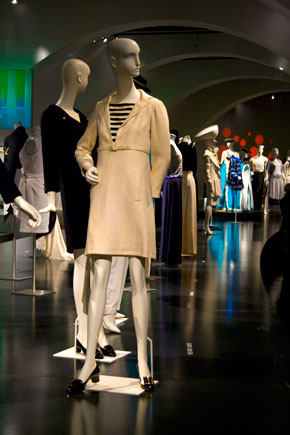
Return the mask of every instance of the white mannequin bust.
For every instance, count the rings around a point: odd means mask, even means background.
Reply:
[[[273,148],[272,151],[273,156],[273,160],[277,160],[279,155],[279,149],[277,148]]]
[[[62,109],[71,117],[80,123],[80,118],[78,113],[74,109],[74,105],[77,95],[84,93],[88,84],[88,78],[90,74],[90,69],[88,65],[84,62],[78,59],[69,59],[63,64],[62,69],[62,77],[63,87],[62,92],[59,99],[56,104],[56,105]],[[48,206],[44,209],[40,210],[41,212],[56,211],[56,207],[55,192],[51,191],[47,193],[48,197]]]
[[[263,155],[264,149],[264,145],[259,145],[258,150],[258,154],[250,159],[250,162],[252,166],[253,172],[257,172],[259,173],[264,172],[268,159]]]
[[[114,74],[117,91],[112,98],[111,103],[116,104],[120,104],[125,103],[130,104],[135,104],[140,98],[140,93],[136,88],[133,81],[133,77],[137,77],[140,73],[140,59],[139,57],[140,49],[137,43],[131,39],[123,38],[112,40],[108,45],[108,59]],[[83,165],[82,169],[84,170],[86,179],[90,184],[94,185],[98,183],[99,181],[97,168],[88,162]]]
[[[88,78],[90,74],[90,69],[88,65],[84,62],[78,59],[69,59],[63,64],[62,69],[62,75],[63,87],[62,92],[59,99],[56,104],[57,106],[61,108],[71,117],[79,122],[80,122],[80,118],[78,113],[73,108],[77,95],[84,93],[88,84]]]
[[[232,155],[234,155],[239,158],[239,154],[238,153],[234,151],[234,140],[230,138],[226,138],[228,139],[225,139],[226,145],[228,149],[223,151],[222,154],[221,159],[221,163],[225,163],[228,167]]]

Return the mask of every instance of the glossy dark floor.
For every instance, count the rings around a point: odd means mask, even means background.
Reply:
[[[56,294],[35,299],[25,296],[11,296],[12,282],[0,281],[1,314],[0,353],[1,376],[0,381],[0,435],[86,434],[172,434],[184,432],[200,434],[215,433],[220,429],[225,433],[237,434],[260,433],[281,434],[289,428],[290,386],[290,334],[277,317],[262,285],[259,268],[260,253],[265,240],[279,228],[278,220],[264,222],[214,222],[220,229],[210,238],[199,234],[197,259],[185,258],[181,267],[153,267],[152,274],[159,275],[162,279],[150,282],[150,286],[158,290],[150,292],[151,306],[150,335],[154,342],[155,377],[160,381],[152,397],[136,397],[107,393],[86,394],[80,398],[66,399],[64,390],[74,376],[74,364],[72,360],[52,358],[52,354],[71,346],[73,341],[75,313],[72,291],[72,264],[66,262],[37,260],[37,289],[55,289]],[[107,367],[101,366],[103,374],[137,377],[135,342],[129,293],[125,293],[121,311],[129,315],[129,321],[123,326],[121,336],[110,336],[110,344],[133,352],[130,356]],[[31,267],[31,238],[18,240],[18,274],[27,274]],[[11,260],[11,242],[0,245],[1,264],[0,275],[7,273]],[[30,281],[16,283],[17,289],[27,288]]]

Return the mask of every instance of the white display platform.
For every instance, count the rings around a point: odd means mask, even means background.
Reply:
[[[96,383],[89,381],[86,387],[86,391],[95,392],[106,392],[124,394],[139,396],[145,391],[140,387],[140,382],[138,378],[130,378],[124,377],[110,376],[100,375],[100,381]],[[156,384],[159,382],[155,379],[154,384]]]
[[[82,353],[77,353],[75,349],[75,347],[72,347],[57,353],[53,354],[53,357],[59,358],[76,359],[81,360],[85,360],[85,355]],[[109,357],[105,356],[103,357],[105,358],[96,360],[100,363],[105,363],[110,364],[114,362],[119,359],[124,357],[131,353],[132,352],[126,351],[120,351],[116,350],[116,357]]]

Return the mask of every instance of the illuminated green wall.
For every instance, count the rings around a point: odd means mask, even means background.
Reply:
[[[32,88],[32,74],[31,70],[0,70],[0,129],[14,129],[14,122],[20,121],[27,128],[31,128]]]

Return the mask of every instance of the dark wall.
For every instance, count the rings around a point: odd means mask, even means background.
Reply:
[[[274,146],[279,149],[281,158],[285,157],[288,149],[290,149],[290,93],[281,93],[277,94],[273,94],[275,98],[272,100],[272,94],[256,98],[247,102],[238,105],[215,122],[219,125],[220,132],[218,138],[218,145],[222,145],[225,143],[223,133],[225,128],[231,128],[231,137],[238,136],[246,141],[245,148],[249,149],[256,144],[255,139],[257,135],[262,135],[264,139],[265,150],[264,154],[267,156]],[[240,148],[240,142],[236,142],[235,147],[238,151]]]

